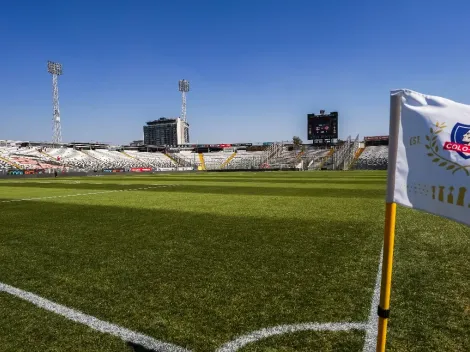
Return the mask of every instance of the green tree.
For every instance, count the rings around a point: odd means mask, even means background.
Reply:
[[[303,142],[300,138],[301,137],[295,136],[294,135],[293,140],[294,149],[297,150],[301,149]]]

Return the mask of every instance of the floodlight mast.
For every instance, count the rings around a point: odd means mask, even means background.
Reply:
[[[183,79],[179,81],[179,90],[182,94],[182,108],[181,117],[184,122],[187,122],[186,115],[186,93],[189,92],[190,88],[189,87],[189,81]]]
[[[48,61],[47,66],[48,71],[52,76],[53,113],[53,135],[52,142],[54,145],[62,143],[61,126],[60,113],[59,104],[58,81],[58,76],[62,74],[62,65],[59,63]]]

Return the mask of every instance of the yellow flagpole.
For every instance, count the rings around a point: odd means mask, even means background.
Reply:
[[[390,308],[390,302],[393,258],[395,233],[396,215],[396,203],[388,203],[387,201],[386,206],[384,240],[383,262],[382,271],[381,287],[380,298],[380,304],[378,308],[379,322],[378,328],[377,347],[376,352],[385,352],[388,320]]]
[[[390,115],[389,148],[387,188],[385,219],[382,276],[381,280],[380,303],[378,309],[379,320],[376,352],[384,352],[386,349],[386,341],[388,320],[390,312],[390,298],[391,292],[392,272],[394,245],[396,222],[396,204],[394,200],[395,184],[396,168],[398,156],[398,145],[400,124],[401,112],[401,104],[402,96],[400,92],[391,93],[390,100]]]

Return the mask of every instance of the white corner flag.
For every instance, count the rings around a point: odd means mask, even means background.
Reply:
[[[387,202],[399,204],[424,211],[470,225],[470,106],[455,102],[441,97],[424,95],[413,91],[404,89],[392,91],[391,107],[389,165]]]
[[[451,219],[470,226],[470,106],[439,97],[425,95],[405,89],[391,92],[390,105],[390,125],[388,174],[385,219],[382,276],[380,302],[377,311],[379,318],[376,352],[385,352],[388,320],[390,313],[390,299],[396,216],[396,204],[399,204]]]

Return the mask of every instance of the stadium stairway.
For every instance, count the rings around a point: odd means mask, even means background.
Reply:
[[[16,168],[21,170],[22,169],[24,168],[20,165],[3,157],[0,156],[0,160],[1,160],[5,162],[10,165],[14,166]]]
[[[183,167],[190,167],[192,166],[191,162],[180,156],[179,153],[174,153],[176,154],[172,154],[171,157],[176,164],[177,165]]]
[[[176,164],[174,165],[178,165],[178,164],[177,160],[167,153],[162,153]]]
[[[360,156],[364,150],[366,148],[358,148],[351,163],[348,168],[350,171],[353,168]]]
[[[136,157],[133,156],[129,154],[124,151],[120,151],[123,155],[127,157],[141,162],[141,160]]]
[[[335,151],[334,147],[333,149],[332,147],[326,156],[325,156],[318,169],[321,170],[326,162],[332,157]]]
[[[228,165],[237,154],[237,152],[233,152],[221,165],[220,168],[222,169]]]
[[[93,159],[97,160],[101,162],[101,160],[93,156],[84,150],[78,150],[87,156]]]
[[[141,163],[147,167],[153,167],[149,162],[138,158],[139,157],[133,156],[131,155],[122,150],[120,152],[125,156],[129,158],[137,161]]]
[[[56,160],[58,159],[54,157],[45,152],[41,151],[39,153],[45,156],[51,160],[57,161]]]
[[[199,153],[199,157],[201,170],[206,170],[205,162],[203,153]]]

